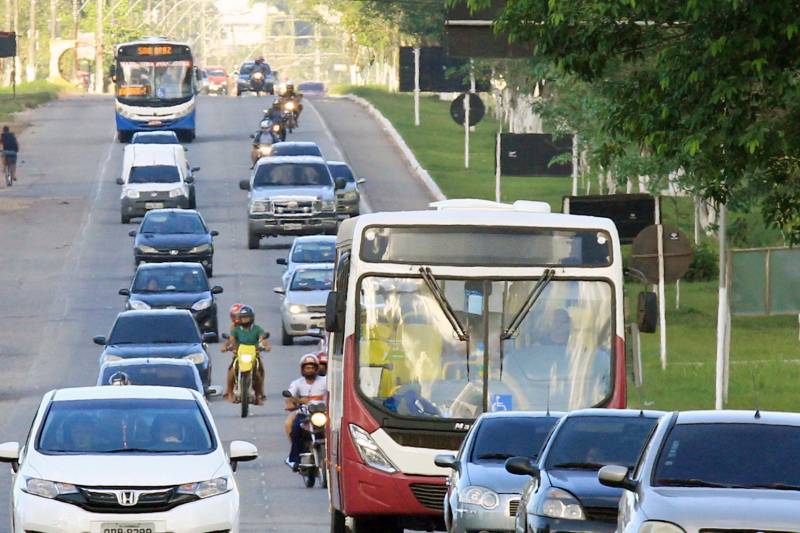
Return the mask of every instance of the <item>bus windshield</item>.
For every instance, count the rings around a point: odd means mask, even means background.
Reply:
[[[156,61],[119,61],[117,70],[116,87],[118,97],[129,101],[148,102],[155,100],[168,100],[185,99],[193,96],[192,69],[192,63],[188,60]]]
[[[523,410],[567,410],[598,405],[610,396],[612,389],[612,345],[614,306],[612,285],[605,281],[549,279],[537,289],[542,291],[534,300],[530,297],[540,279],[476,279],[440,278],[436,280],[446,303],[442,303],[423,279],[416,277],[388,277],[370,276],[362,279],[359,294],[359,386],[362,394],[380,408],[402,416],[472,419],[484,411]],[[466,333],[460,338],[446,312],[447,303]]]

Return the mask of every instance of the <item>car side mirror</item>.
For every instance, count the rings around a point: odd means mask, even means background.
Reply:
[[[13,471],[16,472],[19,466],[20,446],[18,442],[6,442],[1,444],[0,445],[0,462],[9,463]]]
[[[508,459],[505,463],[505,468],[507,472],[517,475],[527,475],[538,479],[540,470],[534,465],[529,457],[514,457]]]
[[[255,139],[255,134],[250,134],[249,137],[251,139]]]
[[[451,454],[440,454],[435,456],[434,461],[435,465],[441,468],[446,468],[456,470],[458,470],[458,464],[457,460],[455,456]]]
[[[124,185],[124,181],[121,177],[116,179],[116,184],[119,185]]]
[[[626,467],[618,465],[608,465],[601,468],[598,473],[598,479],[601,484],[609,487],[620,488],[626,490],[633,491],[636,489],[637,483],[629,478],[629,469]]]
[[[232,470],[235,472],[239,462],[246,462],[255,460],[258,456],[258,452],[256,446],[248,442],[235,440],[230,443],[229,452],[229,458]]]
[[[343,178],[338,178],[334,179],[335,189],[339,190],[345,188],[347,183],[345,179]]]
[[[280,295],[285,295],[286,291],[283,287],[275,287],[274,289],[273,287],[273,292]]]
[[[288,264],[288,263],[286,258],[277,258],[276,260],[276,264],[284,266],[287,266]]]
[[[211,332],[207,332],[202,334],[202,339],[204,343],[213,343],[218,341],[218,334]]]
[[[120,296],[130,296],[130,290],[126,288],[123,288],[119,290],[118,293]]]
[[[137,230],[130,230],[128,233],[129,236],[132,237],[136,237],[137,233]]]
[[[191,167],[191,171],[193,172],[197,172],[201,170],[201,167]]]
[[[219,236],[219,231],[215,230],[212,230],[210,233],[210,234],[212,237],[216,237]]]
[[[184,178],[184,182],[187,184],[193,184],[194,182],[194,178],[191,176],[187,176]]]
[[[340,322],[340,315],[338,307],[338,293],[335,291],[330,291],[328,295],[326,303],[326,307],[325,328],[328,332],[337,333],[341,331],[342,324]]]
[[[210,292],[213,294],[219,294],[223,293],[224,290],[223,287],[219,286],[215,286],[213,287],[212,287]]]
[[[239,183],[239,188],[242,190],[246,190],[246,191],[251,189],[250,182],[249,180],[240,180]]]
[[[283,398],[291,398],[293,397],[292,393],[288,390],[283,390],[281,394]]]
[[[356,184],[360,185],[366,183],[367,179],[365,178],[360,178],[356,180]]]
[[[98,345],[102,346],[106,346],[107,340],[105,336],[96,336],[94,337],[93,338],[93,342]]]
[[[645,333],[653,333],[657,331],[658,317],[658,299],[656,293],[651,291],[644,291],[639,293],[638,297],[637,312],[637,324],[640,332]]]
[[[211,397],[215,397],[220,396],[222,395],[224,391],[222,387],[218,385],[210,385],[205,391],[205,395],[210,398]]]

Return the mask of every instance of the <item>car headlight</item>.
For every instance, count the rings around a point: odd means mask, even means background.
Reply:
[[[131,309],[136,310],[148,310],[151,308],[148,304],[143,301],[139,300],[131,299],[127,302]]]
[[[288,309],[289,313],[294,314],[304,313],[306,311],[306,307],[303,305],[295,304],[291,304],[293,305],[289,305]]]
[[[272,202],[255,201],[250,204],[250,214],[263,213],[267,213],[272,211]]]
[[[183,357],[183,359],[187,360],[197,365],[205,362],[205,354],[201,352],[197,353],[193,353]]]
[[[169,191],[169,197],[171,198],[175,198],[181,196],[185,196],[185,192],[182,188],[178,187],[180,188],[176,188]]]
[[[102,359],[101,363],[102,363],[112,362],[122,360],[122,357],[114,355],[107,354],[102,357]]]
[[[540,506],[538,514],[548,517],[576,520],[585,520],[585,515],[579,501],[570,493],[564,490],[557,488],[549,488]]]
[[[195,311],[200,311],[209,308],[212,304],[212,299],[208,298],[209,299],[203,299],[196,302],[191,306],[191,309]]]
[[[499,495],[490,489],[478,486],[470,486],[459,492],[458,497],[459,503],[464,503],[479,506],[487,510],[492,510],[498,507],[500,500]]]
[[[321,203],[321,207],[322,211],[326,211],[330,212],[335,211],[335,209],[336,205],[335,200],[323,200]]]
[[[153,247],[145,245],[139,245],[138,248],[139,252],[144,253],[150,253],[150,254],[159,252],[159,250]]]
[[[26,482],[24,491],[30,494],[46,498],[53,499],[60,495],[73,494],[79,493],[77,488],[74,484],[55,482],[37,478],[26,478]]]
[[[194,254],[207,252],[211,250],[211,245],[207,244],[204,244],[193,247],[189,252],[190,254]]]
[[[140,192],[137,190],[130,189],[126,189],[124,193],[124,196],[131,199],[136,199],[140,197]]]
[[[368,466],[387,473],[396,473],[398,470],[380,448],[371,436],[363,429],[351,423],[349,427],[352,439],[360,455],[363,462]]]
[[[223,494],[232,490],[231,483],[227,477],[220,477],[206,481],[181,485],[177,488],[176,493],[183,494],[194,495],[201,499]]]
[[[639,533],[685,533],[682,528],[672,523],[657,521],[646,521],[639,527]]]
[[[345,200],[350,200],[350,201],[358,199],[359,192],[352,190],[351,191],[347,191],[342,194],[342,198]]]
[[[327,422],[328,418],[326,414],[321,412],[318,412],[311,415],[310,420],[311,424],[315,426],[320,428],[325,426]]]

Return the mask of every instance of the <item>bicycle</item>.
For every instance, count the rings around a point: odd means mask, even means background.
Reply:
[[[16,161],[16,152],[3,151],[3,165],[4,169],[5,181],[7,187],[11,187],[13,183],[13,177],[11,163]],[[9,158],[14,158],[10,162]]]

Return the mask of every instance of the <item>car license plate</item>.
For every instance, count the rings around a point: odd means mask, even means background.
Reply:
[[[160,120],[151,120],[146,124],[149,126],[159,126],[163,124],[164,123]]]
[[[288,223],[290,224],[285,224],[284,227],[287,231],[299,230],[303,228],[303,224],[292,223]]]
[[[152,523],[101,523],[101,533],[155,533],[155,525]]]
[[[146,202],[145,204],[145,208],[148,209],[160,209],[164,207],[164,204],[161,202]]]

